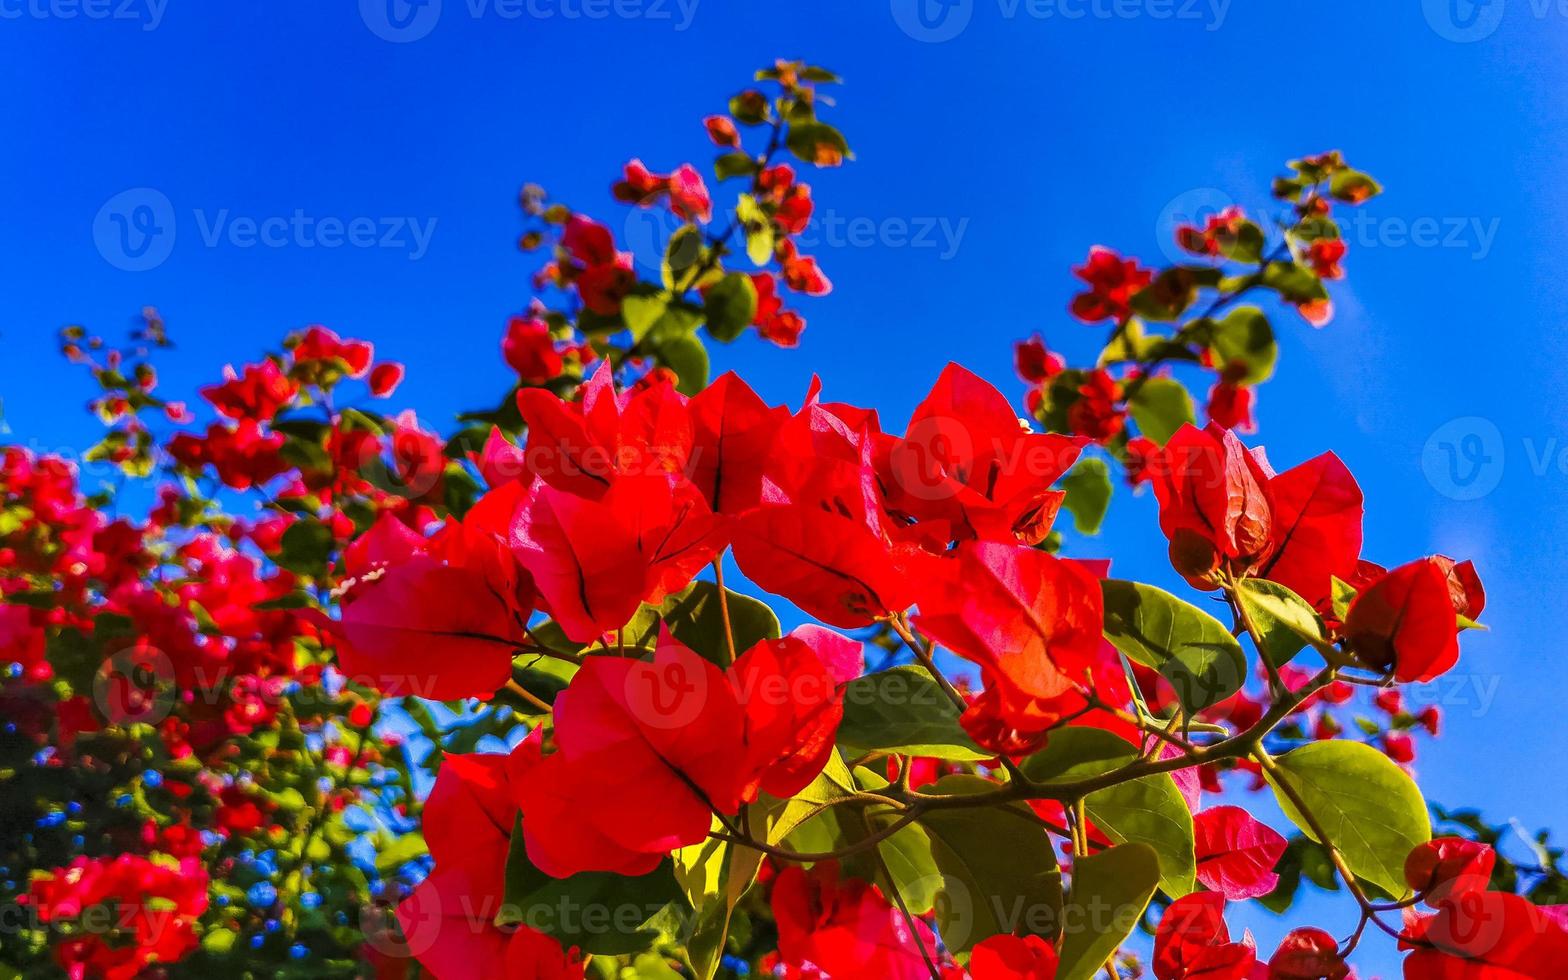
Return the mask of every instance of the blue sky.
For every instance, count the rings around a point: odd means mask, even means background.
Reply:
[[[54,357],[54,330],[68,322],[116,335],[145,303],[160,307],[180,348],[161,363],[166,389],[183,393],[313,321],[377,342],[379,353],[413,366],[392,407],[415,406],[432,423],[494,400],[509,380],[495,350],[506,316],[527,304],[530,262],[515,251],[517,187],[530,179],[634,239],[645,230],[607,198],[620,162],[639,155],[657,170],[710,156],[698,121],[775,55],[805,58],[846,76],[825,116],[846,132],[858,159],[815,181],[820,224],[810,231],[835,293],[803,307],[811,325],[798,352],[746,340],[717,354],[773,400],[797,402],[811,372],[821,370],[831,396],[876,405],[898,426],[947,360],[957,359],[1019,395],[1009,368],[1011,341],[1035,330],[1082,362],[1104,337],[1067,317],[1071,266],[1097,241],[1158,261],[1174,216],[1231,200],[1257,207],[1284,159],[1336,146],[1388,188],[1349,229],[1348,281],[1334,291],[1340,315],[1323,331],[1281,315],[1281,373],[1261,391],[1262,440],[1281,467],[1335,448],[1367,491],[1367,556],[1390,563],[1436,551],[1475,558],[1490,588],[1489,635],[1468,634],[1460,667],[1438,691],[1449,720],[1444,740],[1424,749],[1419,772],[1430,798],[1536,827],[1568,818],[1559,708],[1568,510],[1568,427],[1558,393],[1568,389],[1563,260],[1568,14],[1544,0],[1228,3],[1224,0],[996,0],[734,3],[711,0],[448,0],[423,7],[287,2],[250,6],[167,0],[0,0],[0,127],[9,137],[0,161],[0,280],[5,284],[0,391],[12,439],[55,451],[92,439],[82,380]],[[1080,549],[1114,557],[1119,574],[1172,585],[1149,499],[1120,494],[1112,508],[1116,531]],[[126,253],[113,214],[149,215],[164,232],[148,253]],[[245,221],[298,216],[308,230],[251,242]],[[330,220],[373,222],[375,244],[331,243]]]

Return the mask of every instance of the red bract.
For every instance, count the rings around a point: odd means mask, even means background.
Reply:
[[[383,362],[374,366],[369,375],[368,384],[372,396],[380,398],[389,397],[401,383],[405,375],[405,366],[398,362]]]
[[[668,190],[668,177],[654,174],[638,159],[634,159],[625,164],[623,179],[612,184],[612,195],[616,200],[645,206],[654,202],[662,194]]]
[[[827,295],[833,286],[824,273],[820,270],[814,257],[801,255],[793,239],[784,239],[776,246],[776,257],[780,265],[785,284],[792,290],[814,296]]]
[[[1225,896],[1212,892],[1199,892],[1177,899],[1165,911],[1156,930],[1152,967],[1156,980],[1246,980],[1256,963],[1256,954],[1249,937],[1244,943],[1233,943],[1223,917]]]
[[[69,864],[34,879],[20,903],[31,906],[39,921],[65,927],[100,906],[114,909],[106,922],[101,914],[71,930],[54,947],[55,961],[72,977],[90,976],[110,980],[133,980],[155,963],[174,963],[199,945],[194,927],[207,906],[208,873],[198,859],[188,858],[171,865],[140,856],[123,853],[113,859],[79,856]]]
[[[648,476],[683,472],[692,448],[692,425],[684,399],[670,384],[659,383],[616,394],[611,368],[603,364],[582,387],[578,400],[567,402],[543,389],[526,389],[518,393],[518,408],[529,430],[524,458],[531,471],[552,487],[584,498],[599,499],[620,474]]]
[[[1195,254],[1209,256],[1220,256],[1223,242],[1234,237],[1238,228],[1246,219],[1244,211],[1238,206],[1232,205],[1215,214],[1207,216],[1202,230],[1194,225],[1181,225],[1175,229],[1175,238],[1180,247]]]
[[[1469,561],[1459,562],[1442,555],[1435,555],[1427,559],[1445,575],[1450,593],[1450,597],[1456,614],[1472,621],[1478,620],[1485,606],[1485,592],[1473,563]]]
[[[1254,416],[1254,392],[1252,388],[1243,385],[1222,381],[1210,388],[1207,411],[1210,421],[1222,427],[1248,433],[1256,432],[1257,428]]]
[[[1055,980],[1058,966],[1058,957],[1055,949],[1049,942],[1035,935],[1021,937],[1000,933],[977,944],[972,952],[966,975],[974,980]]]
[[[825,637],[799,635],[761,643],[743,655],[727,674],[668,636],[662,636],[651,662],[592,655],[555,703],[555,752],[540,758],[537,742],[526,744],[513,755],[527,775],[514,781],[530,860],[547,874],[562,877],[589,869],[639,875],[651,871],[668,851],[705,840],[713,812],[733,813],[761,787],[788,797],[814,779],[827,759],[842,712],[836,678],[811,647]]]
[[[1421,895],[1428,905],[1435,907],[1445,898],[1467,891],[1485,890],[1489,884],[1496,857],[1495,851],[1490,846],[1474,841],[1450,836],[1436,838],[1413,849],[1406,859],[1404,871],[1406,881],[1414,891]]]
[[[373,346],[366,342],[354,340],[343,340],[333,331],[321,326],[311,326],[301,337],[292,351],[296,367],[307,367],[307,374],[319,381],[319,370],[324,367],[331,368],[354,378],[363,377],[370,368],[373,356]]]
[[[682,475],[651,473],[620,476],[599,499],[588,499],[538,481],[524,493],[511,527],[511,542],[518,560],[535,581],[544,606],[570,639],[586,643],[625,625],[642,602],[658,603],[668,594],[683,589],[723,546],[722,520],[711,512],[698,490]]]
[[[298,384],[285,375],[277,362],[269,359],[258,364],[246,366],[242,374],[237,376],[231,366],[224,369],[224,383],[200,389],[200,394],[211,403],[220,414],[232,419],[251,419],[257,421],[269,421],[283,408],[293,401],[299,390]]]
[[[843,628],[859,627],[909,605],[911,584],[902,569],[913,547],[895,541],[893,522],[887,517],[872,461],[879,436],[874,415],[841,408],[851,422],[816,401],[814,393],[803,410],[780,425],[764,472],[761,506],[740,518],[735,527],[734,555],[742,571],[760,587],[790,599],[818,620]]]
[[[1028,340],[1015,343],[1015,370],[1021,379],[1032,384],[1044,383],[1065,369],[1066,363],[1063,357],[1048,350],[1040,336],[1037,334]]]
[[[563,366],[563,358],[556,349],[549,325],[540,319],[524,317],[512,317],[501,345],[503,358],[525,383],[539,384],[559,376]]]
[[[1363,497],[1357,482],[1335,454],[1326,453],[1273,477],[1266,485],[1271,507],[1272,555],[1257,569],[1257,574],[1286,586],[1314,605],[1327,609],[1333,576],[1346,580],[1354,577],[1362,544]]]
[[[682,164],[670,177],[669,185],[671,210],[678,216],[689,221],[707,222],[711,217],[711,199],[702,177],[690,164]]]
[[[1322,929],[1307,927],[1291,931],[1283,940],[1269,962],[1269,980],[1345,980],[1350,974],[1350,969],[1338,952],[1338,944],[1334,937]]]
[[[1187,424],[1174,435],[1151,466],[1160,524],[1169,541],[1172,565],[1196,588],[1213,589],[1220,571],[1245,572],[1269,552],[1272,526],[1269,481],[1272,474],[1259,455],[1247,450],[1233,432],[1213,426],[1203,430]]]
[[[1023,426],[1002,393],[964,368],[950,363],[912,417],[905,438],[894,441],[886,456],[883,481],[890,507],[923,522],[942,521],[947,530],[936,535],[958,541],[976,539],[1037,544],[1047,536],[1064,494],[1050,486],[1076,462],[1082,442],[1067,437],[1034,433]]]
[[[1456,663],[1459,652],[1454,605],[1443,569],[1427,559],[1421,559],[1389,572],[1363,591],[1351,602],[1345,621],[1345,633],[1358,658],[1369,667],[1390,673],[1401,682],[1425,682],[1449,670]]]
[[[231,429],[218,424],[211,425],[204,436],[199,437],[184,433],[176,434],[167,447],[170,454],[182,467],[198,471],[210,464],[222,482],[229,487],[242,490],[263,484],[288,471],[290,467],[279,454],[285,440],[280,433],[263,433],[255,420],[247,418],[241,420]]]
[[[980,665],[986,672],[989,688],[997,691],[997,714],[1013,729],[1038,732],[1057,722],[1068,711],[1067,704],[1082,700],[1079,688],[1108,656],[1102,637],[1103,603],[1098,580],[1081,565],[1023,546],[979,542],[960,545],[950,558],[932,559],[924,571],[931,581],[920,598],[920,612],[914,621],[924,633],[959,655]]]
[[[1123,395],[1122,386],[1106,371],[1098,369],[1090,372],[1077,390],[1078,397],[1068,408],[1067,426],[1073,433],[1098,442],[1107,442],[1119,434],[1125,426],[1125,413],[1117,406]]]
[[[740,139],[734,122],[729,116],[712,115],[704,118],[703,123],[710,138],[716,146],[733,148],[740,146]]]
[[[1233,806],[1218,806],[1196,813],[1194,820],[1198,880],[1208,888],[1231,900],[1241,900],[1259,897],[1274,890],[1279,877],[1273,870],[1286,849],[1287,841],[1273,829],[1255,819],[1242,808]]]
[[[508,776],[509,760],[503,755],[450,755],[445,758],[423,812],[423,830],[435,865],[432,872],[396,910],[410,953],[439,980],[481,976],[520,980],[570,980],[583,977],[583,962],[576,950],[566,951],[554,940],[526,926],[501,928],[494,921],[505,899],[505,870],[516,809]]]
[[[357,584],[345,595],[341,629],[345,642],[338,652],[343,670],[391,694],[414,695],[440,700],[468,697],[489,697],[508,680],[513,653],[526,642],[525,624],[532,609],[533,585],[508,550],[490,533],[473,526],[454,525],[442,530],[421,551],[407,556],[397,555],[409,542],[389,526],[379,533],[384,544],[354,558],[356,562],[385,560],[388,566],[373,580]]]
[[[777,429],[790,416],[783,407],[769,408],[744,381],[732,372],[724,374],[687,403],[693,438],[687,473],[716,513],[734,516],[758,505],[761,500],[763,474],[769,458]]]
[[[857,879],[840,880],[837,862],[820,862],[808,871],[793,865],[780,872],[774,882],[770,904],[778,927],[779,956],[792,968],[814,970],[830,978],[878,978],[882,980],[922,980],[929,976],[921,948],[934,959],[935,941],[924,921],[914,920],[915,935],[911,935],[909,922],[870,884]]]
[[[1561,976],[1562,966],[1568,962],[1568,928],[1561,919],[1523,897],[1509,893],[1466,891],[1447,897],[1433,916],[1409,916],[1401,947],[1413,950],[1404,963],[1405,980],[1545,980]]]
[[[1093,246],[1085,264],[1073,270],[1074,274],[1088,284],[1090,289],[1074,298],[1071,305],[1073,315],[1088,324],[1109,318],[1119,320],[1126,318],[1130,314],[1129,304],[1132,297],[1152,281],[1153,274],[1151,270],[1141,268],[1135,260],[1124,260],[1115,252],[1102,246]]]

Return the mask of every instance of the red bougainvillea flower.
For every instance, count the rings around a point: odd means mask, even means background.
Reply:
[[[1344,631],[1358,658],[1369,667],[1390,673],[1402,683],[1426,682],[1446,672],[1457,662],[1459,651],[1454,605],[1444,568],[1428,559],[1419,559],[1390,572],[1356,595],[1346,615]]]
[[[548,324],[540,319],[528,317],[513,317],[509,322],[501,347],[504,360],[519,376],[522,381],[529,384],[540,384],[558,376],[563,368],[563,358],[556,348]]]
[[[405,377],[405,366],[398,362],[389,361],[376,364],[371,370],[368,380],[371,396],[381,398],[390,397]]]
[[[444,440],[423,426],[411,410],[406,410],[391,419],[392,429],[388,445],[393,468],[405,491],[415,496],[430,494],[438,489],[447,463]]]
[[[842,629],[862,626],[910,605],[912,584],[902,569],[915,546],[895,540],[893,521],[887,517],[873,461],[880,434],[873,414],[818,403],[815,388],[800,412],[779,425],[763,476],[762,504],[735,522],[734,555],[742,571],[761,588],[790,599],[815,618]]]
[[[586,643],[626,624],[642,602],[656,603],[689,584],[724,546],[723,524],[690,481],[680,474],[648,473],[621,475],[600,498],[590,500],[537,481],[523,496],[511,527],[511,543],[518,560],[536,582],[542,604],[570,639]]]
[[[1269,980],[1344,980],[1350,975],[1350,969],[1338,952],[1338,942],[1331,934],[1319,928],[1307,927],[1293,930],[1284,939],[1268,963]]]
[[[373,346],[368,342],[342,339],[333,331],[321,326],[312,326],[302,335],[292,351],[296,367],[324,363],[353,378],[363,377],[370,369],[373,358]]]
[[[612,195],[618,201],[646,206],[656,201],[660,195],[668,191],[669,177],[654,174],[638,159],[634,159],[625,164],[623,179],[612,184]]]
[[[998,934],[990,937],[977,944],[972,951],[967,970],[956,968],[943,972],[943,980],[1055,980],[1058,966],[1058,956],[1054,947],[1040,936],[1031,935],[1022,937],[1006,934]]]
[[[1540,980],[1560,976],[1563,964],[1568,962],[1568,929],[1562,917],[1516,894],[1485,891],[1462,891],[1443,899],[1436,914],[1425,916],[1408,913],[1400,948],[1413,950],[1403,965],[1406,980]]]
[[[1161,528],[1169,540],[1172,565],[1196,588],[1213,589],[1219,570],[1246,571],[1267,554],[1271,544],[1271,496],[1267,487],[1272,473],[1258,453],[1248,451],[1232,431],[1212,425],[1204,430],[1186,424],[1171,438],[1152,467]]]
[[[591,656],[555,703],[555,752],[539,758],[539,745],[526,743],[513,756],[528,774],[514,781],[530,860],[548,874],[560,877],[591,869],[634,875],[651,871],[668,851],[704,840],[714,811],[731,814],[763,788],[789,797],[817,776],[830,753],[842,711],[838,686],[843,677],[842,638],[821,630],[760,643],[739,658],[728,674],[664,634],[651,662],[606,656]],[[820,657],[814,645],[829,651]]]
[[[1273,870],[1286,849],[1287,841],[1273,829],[1255,819],[1244,809],[1234,806],[1218,806],[1196,813],[1194,820],[1198,879],[1208,888],[1231,900],[1245,900],[1268,894],[1277,886],[1278,876]]]
[[[1123,393],[1122,387],[1107,371],[1096,369],[1088,374],[1078,389],[1078,396],[1068,408],[1067,427],[1074,433],[1101,443],[1111,440],[1121,432],[1125,424],[1125,412],[1117,407]]]
[[[869,883],[856,879],[841,880],[837,862],[820,862],[808,870],[793,865],[781,871],[773,883],[771,905],[778,928],[779,955],[789,967],[828,977],[875,977],[884,980],[921,980],[929,976],[921,946],[933,960],[936,956],[934,937],[923,920],[914,919],[915,934],[911,935],[909,922]]]
[[[763,476],[778,429],[790,415],[783,407],[769,407],[740,377],[729,371],[688,401],[688,407],[692,436],[687,474],[714,512],[734,516],[756,507],[761,501]]]
[[[703,119],[704,127],[715,146],[733,148],[740,146],[740,138],[734,122],[730,117],[722,115],[710,115]]]
[[[990,686],[997,691],[999,716],[1020,731],[1039,731],[1060,720],[1063,699],[1073,694],[1106,655],[1102,636],[1103,602],[1098,581],[1083,565],[1019,545],[973,542],[958,546],[950,558],[931,559],[924,571],[930,580],[921,597],[917,624],[930,638],[985,669]]]
[[[551,487],[588,499],[601,498],[619,475],[639,476],[677,474],[685,470],[692,446],[692,424],[685,400],[665,378],[616,394],[611,366],[606,363],[580,388],[576,400],[568,402],[543,389],[524,389],[518,393],[517,404],[529,431],[524,458],[531,471]]]
[[[269,421],[283,408],[292,402],[299,390],[298,384],[287,376],[276,361],[268,359],[259,364],[247,365],[238,377],[232,367],[224,367],[224,383],[201,388],[199,393],[221,414],[234,420],[249,419],[262,422]]]
[[[1306,257],[1318,277],[1329,280],[1343,279],[1344,273],[1339,263],[1347,252],[1346,243],[1341,239],[1320,239],[1313,242],[1309,249]]]
[[[1485,890],[1489,884],[1496,857],[1495,851],[1489,845],[1457,837],[1447,836],[1433,839],[1414,848],[1407,857],[1404,870],[1406,882],[1429,905],[1435,908],[1443,899],[1465,891]]]
[[[1474,622],[1479,619],[1485,605],[1485,592],[1473,563],[1469,561],[1459,562],[1442,555],[1433,555],[1428,560],[1444,573],[1447,580],[1451,599],[1456,614]]]
[[[208,428],[203,437],[180,432],[168,444],[168,451],[182,467],[197,471],[210,464],[221,481],[231,488],[242,490],[261,485],[289,471],[291,467],[279,455],[285,441],[282,434],[273,432],[264,433],[254,419],[240,419],[232,429],[215,423]]]
[[[678,216],[688,221],[707,222],[711,217],[711,198],[700,173],[691,164],[683,164],[672,173],[669,182],[670,202],[671,210]]]
[[[107,918],[99,916],[70,931],[52,945],[55,960],[68,976],[124,980],[141,977],[151,965],[175,963],[199,945],[194,926],[208,905],[208,875],[200,860],[193,857],[170,863],[124,853],[112,859],[79,856],[66,865],[35,878],[18,902],[31,908],[40,922],[68,926],[98,906],[115,910]]]
[[[912,416],[905,438],[894,441],[882,469],[889,507],[921,521],[945,521],[949,540],[979,539],[1037,544],[1047,536],[1064,494],[1050,486],[1074,464],[1083,443],[1063,436],[1032,433],[1019,421],[1005,397],[992,386],[957,364],[949,364]]]
[[[1363,495],[1353,476],[1335,454],[1326,453],[1277,475],[1267,482],[1271,511],[1272,554],[1257,570],[1257,574],[1286,586],[1317,607],[1328,608],[1333,577],[1348,581],[1355,576],[1362,543]]]
[[[1212,892],[1198,892],[1176,900],[1165,911],[1156,930],[1152,969],[1157,980],[1246,980],[1256,963],[1256,952],[1249,937],[1242,943],[1233,943],[1223,917],[1225,896]]]
[[[1255,394],[1253,388],[1221,380],[1210,389],[1206,411],[1211,422],[1228,429],[1234,429],[1246,433],[1256,432],[1257,428],[1253,413]]]
[[[382,564],[344,594],[339,657],[344,673],[367,681],[388,694],[416,695],[437,700],[490,696],[509,678],[513,654],[525,643],[525,625],[533,604],[533,584],[508,550],[493,534],[470,524],[449,524],[414,553],[399,553],[411,544],[388,515],[378,520],[377,545],[354,555],[353,561]]]
[[[781,268],[785,284],[792,290],[814,296],[827,295],[833,286],[824,273],[820,270],[814,257],[801,255],[793,239],[784,239],[777,244],[775,254]]]
[[[591,312],[603,316],[613,316],[619,313],[621,301],[637,280],[629,255],[616,252],[610,231],[603,225],[581,215],[573,215],[567,222],[561,238],[561,247],[575,264],[570,277],[575,283],[584,304]]]
[[[449,755],[444,759],[423,812],[423,831],[435,864],[432,872],[396,910],[410,953],[439,980],[456,980],[477,975],[515,980],[581,980],[584,962],[576,950],[564,951],[558,942],[526,926],[500,928],[494,921],[505,899],[505,870],[516,810],[508,774],[511,764],[505,755]]]
[[[1207,216],[1202,230],[1194,225],[1180,225],[1175,230],[1175,237],[1179,246],[1195,255],[1216,256],[1221,254],[1223,241],[1235,237],[1240,225],[1247,219],[1241,206],[1232,205],[1215,214]]]
[[[1088,324],[1108,319],[1122,320],[1130,314],[1129,304],[1133,296],[1152,281],[1152,271],[1140,267],[1136,260],[1124,260],[1115,252],[1102,246],[1093,246],[1084,265],[1073,270],[1074,274],[1089,285],[1089,290],[1075,297],[1071,305],[1071,314]]]
[[[1039,333],[1029,339],[1015,343],[1015,370],[1021,379],[1032,384],[1042,384],[1065,370],[1066,363],[1062,355],[1048,351]]]

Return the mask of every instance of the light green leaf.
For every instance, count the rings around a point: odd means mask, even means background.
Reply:
[[[1196,417],[1191,396],[1181,383],[1171,378],[1156,377],[1146,381],[1136,393],[1128,409],[1143,435],[1162,447],[1185,424],[1195,423]]]
[[[1286,816],[1312,840],[1337,846],[1352,872],[1397,899],[1409,893],[1403,874],[1404,861],[1413,848],[1431,839],[1431,827],[1425,803],[1413,780],[1381,752],[1365,743],[1337,740],[1309,743],[1275,759],[1279,773],[1264,771]],[[1280,788],[1281,779],[1299,796],[1330,838],[1322,842],[1293,802]]]
[[[731,272],[718,282],[707,289],[704,300],[704,307],[708,330],[715,339],[728,342],[737,338],[750,324],[756,313],[757,303],[756,289],[749,275],[739,272]]]
[[[942,690],[923,668],[907,665],[866,675],[850,682],[844,690],[844,717],[838,732],[838,744],[850,758],[872,751],[884,751],[956,761],[979,761],[993,756],[974,743],[959,724],[959,712]]]
[[[1107,512],[1113,491],[1108,468],[1104,460],[1098,457],[1085,457],[1080,460],[1073,469],[1061,482],[1061,487],[1067,493],[1062,505],[1073,515],[1074,528],[1079,534],[1092,535],[1097,534]]]
[[[1287,663],[1309,643],[1316,647],[1327,644],[1326,630],[1321,618],[1307,602],[1287,587],[1265,579],[1245,579],[1239,585],[1238,598],[1244,610],[1261,636],[1261,654],[1277,667]]]
[[[1225,626],[1209,614],[1153,586],[1121,580],[1105,580],[1101,582],[1104,598],[1105,636],[1117,649],[1136,661],[1162,672],[1189,713],[1214,705],[1240,690],[1247,677],[1246,657],[1238,641]]]
[[[1076,858],[1064,918],[1065,929],[1060,951],[1057,980],[1090,980],[1138,925],[1155,889],[1159,874],[1159,860],[1153,849],[1141,844],[1123,844],[1097,854]]]

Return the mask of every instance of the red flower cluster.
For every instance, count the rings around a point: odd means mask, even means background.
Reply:
[[[1152,282],[1153,273],[1133,259],[1124,259],[1116,252],[1102,246],[1094,246],[1084,265],[1073,270],[1074,274],[1089,285],[1089,290],[1075,297],[1071,304],[1071,313],[1085,323],[1094,323],[1108,319],[1123,321],[1130,315],[1131,298]]]
[[[110,860],[78,857],[68,865],[34,879],[23,901],[41,921],[57,928],[80,924],[53,947],[57,963],[73,977],[89,975],[107,980],[134,980],[155,964],[176,962],[197,946],[198,938],[193,927],[207,906],[207,873],[199,861],[191,857],[170,865],[127,853]]]

